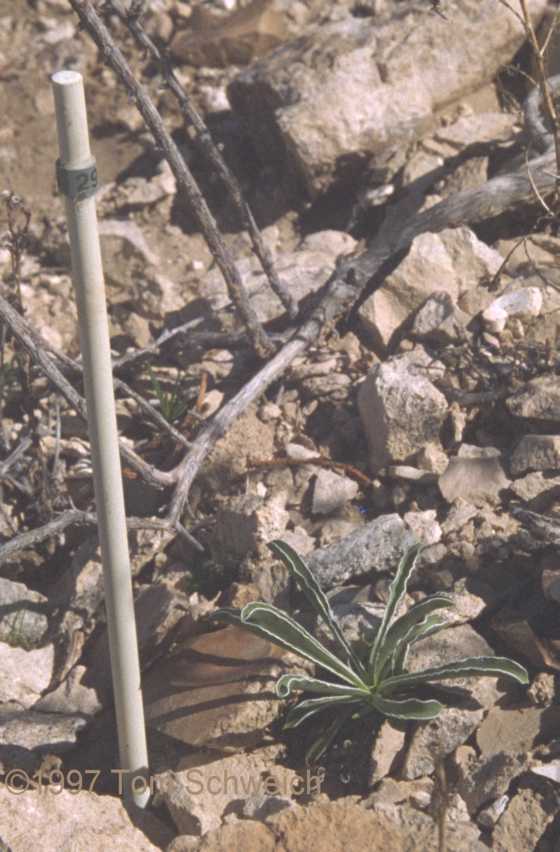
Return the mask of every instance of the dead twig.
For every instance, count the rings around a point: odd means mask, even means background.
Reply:
[[[8,473],[10,469],[26,452],[32,444],[32,440],[30,436],[27,436],[22,439],[18,445],[0,465],[0,478],[2,478]]]
[[[438,843],[438,852],[446,852],[447,846],[447,812],[449,804],[449,794],[444,759],[439,759],[436,763],[434,778],[433,806],[435,811],[435,818],[437,823]]]
[[[250,237],[254,252],[258,258],[271,287],[278,297],[292,319],[297,315],[297,306],[276,272],[270,253],[264,244],[263,240],[250,208],[244,198],[238,181],[228,167],[198,112],[175,75],[168,57],[158,48],[142,26],[139,13],[131,9],[127,11],[120,0],[107,0],[106,7],[116,13],[136,39],[158,65],[161,75],[178,102],[183,114],[197,132],[194,141],[201,153],[215,169],[240,215],[243,223]]]
[[[225,244],[212,214],[198,186],[178,148],[165,126],[158,111],[145,89],[135,78],[126,60],[89,0],[68,0],[78,16],[83,27],[95,42],[105,61],[116,74],[133,100],[157,143],[162,149],[176,179],[178,187],[184,195],[199,224],[209,247],[224,277],[228,291],[259,357],[269,356],[275,348],[264,330],[248,297],[238,270]]]
[[[177,485],[174,492],[167,517],[174,524],[181,516],[188,499],[190,488],[203,462],[216,443],[226,432],[230,426],[264,391],[268,386],[282,375],[294,359],[318,338],[325,326],[340,318],[358,296],[373,270],[377,269],[386,256],[382,251],[378,257],[361,268],[356,260],[350,258],[340,263],[326,285],[324,295],[303,325],[282,348],[232,399],[227,402],[195,439],[190,450],[173,472],[177,477]]]
[[[41,339],[39,333],[31,330],[28,324],[9,303],[6,299],[0,296],[0,317],[7,324],[18,341],[54,386],[83,419],[87,421],[86,401],[78,393],[57,367],[48,353],[46,347],[37,341]],[[141,475],[146,482],[158,488],[162,488],[172,484],[174,480],[170,474],[156,469],[145,462],[121,440],[119,444],[121,455],[130,467]]]
[[[62,534],[69,526],[97,526],[97,518],[96,513],[72,509],[61,514],[56,518],[41,526],[15,536],[6,543],[0,546],[0,564],[34,546],[53,537]],[[150,518],[132,517],[126,519],[127,529],[131,531],[136,530],[149,529],[174,532],[183,536],[200,552],[204,552],[202,545],[180,524],[175,526],[164,520]]]
[[[274,467],[295,467],[303,465],[311,465],[320,466],[337,471],[341,471],[347,475],[357,480],[363,485],[367,487],[373,486],[373,481],[357,468],[349,464],[336,462],[331,459],[321,456],[317,456],[311,458],[298,460],[286,457],[260,460],[254,459],[249,459],[247,465],[249,469],[263,469]]]
[[[547,35],[542,46],[539,44],[527,4],[527,0],[519,0],[524,25],[527,36],[532,48],[537,68],[537,80],[545,113],[551,127],[556,160],[556,173],[560,175],[560,123],[558,113],[552,95],[551,88],[548,82],[544,57],[552,34],[558,23],[559,17],[559,10],[555,12]],[[557,178],[557,191],[558,185],[559,178]]]

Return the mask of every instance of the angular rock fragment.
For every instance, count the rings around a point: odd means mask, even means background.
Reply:
[[[226,67],[231,64],[244,65],[274,49],[285,39],[288,34],[285,17],[269,0],[254,0],[248,4],[237,9],[230,14],[219,14],[212,5],[200,4],[195,6],[189,20],[190,28],[178,32],[171,41],[170,49],[175,59],[179,62],[196,66],[213,67]]]
[[[414,319],[411,333],[411,337],[437,345],[445,344],[461,339],[464,335],[468,317],[455,305],[452,297],[446,292],[436,292],[426,300],[419,310]]]
[[[259,545],[282,536],[290,518],[286,505],[288,495],[286,491],[276,491],[267,501],[255,495],[245,495],[234,499],[217,512],[216,525],[212,534],[211,549],[218,562],[229,563],[243,559],[250,553],[254,553]]]
[[[496,501],[499,497],[500,492],[510,484],[506,476],[500,460],[501,453],[493,448],[481,448],[464,444],[460,448],[457,456],[450,459],[447,469],[439,478],[439,487],[443,497],[449,503],[460,498],[474,504],[481,501]]]
[[[53,673],[54,659],[54,646],[50,644],[41,648],[30,650],[9,645],[4,642],[0,642],[0,702],[16,701],[23,707],[31,707],[49,685]]]
[[[293,299],[297,304],[319,289],[330,276],[338,256],[352,251],[356,244],[355,240],[345,233],[336,231],[327,231],[314,234],[313,242],[303,241],[297,251],[275,258],[276,271]],[[258,260],[253,257],[240,259],[237,265],[248,295],[260,321],[265,323],[284,315],[284,309],[279,299],[270,289],[270,285]],[[200,295],[215,312],[230,306],[231,303],[222,274],[219,270],[213,270],[200,282]]]
[[[493,277],[503,261],[499,253],[480,241],[470,229],[461,227],[434,233],[423,233],[414,240],[406,257],[377,290],[360,306],[359,315],[363,328],[380,351],[385,351],[395,334],[417,309],[421,309],[413,328],[419,328],[421,336],[438,337],[438,329],[444,328],[439,338],[457,339],[461,326],[469,320],[455,305],[461,294],[475,289],[483,278]]]
[[[4,578],[0,578],[0,599],[1,603],[0,618],[0,640],[12,645],[28,648],[39,644],[47,629],[48,625],[46,609],[47,598],[35,591],[30,590],[23,584]]]
[[[226,814],[242,815],[244,806],[250,798],[262,794],[270,796],[280,791],[277,780],[267,782],[267,774],[275,768],[274,763],[281,750],[281,746],[275,745],[256,750],[249,754],[242,753],[226,756],[208,762],[208,755],[204,753],[190,755],[183,759],[177,771],[166,771],[156,776],[158,800],[165,803],[179,832],[199,836],[220,827]],[[298,785],[299,779],[293,771],[292,778],[284,780],[284,792],[289,795]]]
[[[84,789],[78,793],[74,790],[54,788],[56,792],[45,793],[45,787],[29,791],[22,795],[15,795],[3,784],[0,788],[0,809],[2,813],[2,841],[14,852],[35,848],[50,852],[65,849],[81,849],[97,850],[116,848],[123,852],[158,852],[162,846],[151,843],[143,832],[132,823],[121,798],[97,795],[86,790],[93,777],[84,775]]]
[[[529,471],[544,471],[549,470],[554,471],[560,469],[560,436],[554,435],[538,435],[530,434],[523,437],[516,446],[512,455],[510,467],[512,474],[516,475],[523,474]]]
[[[541,290],[535,287],[524,287],[518,290],[507,291],[491,303],[482,313],[482,319],[485,326],[490,332],[497,333],[503,331],[509,318],[513,316],[530,317],[538,316],[541,312],[543,304],[543,299]]]
[[[544,375],[531,380],[518,391],[507,399],[506,406],[514,416],[528,420],[535,420],[554,425],[560,424],[560,383],[557,375]]]
[[[498,822],[493,833],[493,842],[492,847],[495,852],[526,852],[530,849],[536,849],[539,845],[539,841],[548,825],[557,813],[557,797],[551,792],[545,795],[534,790],[525,788],[519,790],[509,803],[507,809]]]
[[[279,710],[279,703],[273,691],[273,675],[278,674],[282,651],[276,646],[236,626],[228,626],[222,630],[204,634],[178,643],[172,654],[168,654],[145,675],[143,688],[147,723],[149,727],[190,746],[205,745],[213,749],[233,751],[260,745],[266,728],[275,718]]]
[[[307,560],[308,565],[324,588],[329,589],[350,579],[356,579],[372,572],[395,571],[398,562],[405,550],[415,542],[415,538],[406,528],[401,518],[396,514],[381,516],[355,531],[338,542],[314,552]]]
[[[12,702],[0,706],[0,757],[9,755],[19,749],[31,752],[40,749],[44,752],[62,753],[69,750],[76,744],[79,731],[86,725],[87,721],[81,714],[68,712],[42,712],[33,708],[25,709]]]
[[[465,742],[483,718],[485,709],[489,709],[496,701],[500,695],[495,678],[485,677],[481,678],[460,678],[445,682],[450,686],[456,686],[468,692],[469,698],[463,705],[446,707],[437,718],[415,729],[403,767],[403,777],[409,779],[418,778],[433,771],[437,759],[443,757]],[[468,624],[447,629],[415,644],[410,651],[410,670],[419,670],[449,663],[464,657],[493,656],[493,651],[484,639]]]
[[[509,10],[491,0],[462,0],[453,10],[453,36],[450,40],[447,22],[435,15],[428,19],[422,10],[412,8],[392,18],[344,17],[341,21],[320,26],[242,72],[229,87],[228,94],[234,108],[249,123],[261,157],[266,162],[283,163],[300,178],[312,198],[329,188],[336,179],[357,177],[368,167],[385,179],[403,164],[403,153],[409,144],[432,127],[434,113],[494,76],[503,63],[508,61],[526,37],[521,24]],[[534,0],[528,8],[537,19],[545,8],[545,0]],[[406,51],[395,49],[396,44],[406,44]]]
[[[326,515],[335,511],[356,497],[360,487],[356,481],[323,468],[317,475],[313,490],[312,505],[312,513]]]
[[[410,353],[392,358],[386,362],[375,366],[360,387],[358,394],[358,406],[364,430],[368,438],[370,454],[370,467],[374,472],[392,462],[406,461],[428,443],[438,441],[440,430],[448,413],[448,405],[445,397],[429,379],[440,372],[441,366],[422,350],[416,350]]]

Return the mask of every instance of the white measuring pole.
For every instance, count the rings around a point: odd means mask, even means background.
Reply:
[[[52,83],[55,102],[60,157],[56,165],[59,187],[66,197],[66,213],[71,249],[72,276],[77,300],[95,491],[95,499],[104,575],[104,585],[113,686],[117,720],[120,762],[126,791],[140,807],[144,807],[149,799],[148,762],[138,649],[115,408],[106,300],[94,194],[97,183],[96,165],[90,150],[85,99],[82,77],[78,72],[64,70],[53,74]]]

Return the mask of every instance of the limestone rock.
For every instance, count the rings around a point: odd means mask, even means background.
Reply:
[[[0,702],[16,701],[23,707],[30,708],[49,685],[53,673],[54,657],[54,646],[50,644],[39,649],[27,650],[21,647],[13,647],[4,642],[0,642]]]
[[[267,782],[267,774],[273,772],[275,760],[281,750],[280,746],[274,745],[259,749],[249,754],[241,753],[228,756],[208,762],[206,754],[190,756],[184,759],[176,772],[166,771],[156,776],[158,800],[164,802],[179,832],[184,834],[201,835],[220,827],[226,814],[236,814],[241,817],[246,801],[258,795],[273,796],[283,792],[289,797],[292,792],[302,788],[301,780],[294,771],[288,779],[273,778]]]
[[[5,578],[0,578],[0,598],[5,614],[0,614],[0,640],[12,645],[28,648],[39,644],[47,629],[48,625],[45,605],[48,600],[38,592],[29,590],[25,585]]]
[[[23,852],[31,848],[52,852],[70,848],[76,852],[102,852],[109,848],[116,848],[125,852],[156,852],[161,847],[153,845],[141,831],[133,825],[120,798],[99,795],[84,790],[77,794],[66,789],[47,794],[39,789],[16,796],[3,785],[0,789],[0,809],[2,813],[2,840],[14,852]]]
[[[517,290],[506,291],[489,305],[482,313],[482,319],[485,326],[490,332],[497,333],[503,331],[508,319],[513,316],[530,317],[538,316],[541,312],[543,304],[543,299],[541,290],[535,287],[524,287]]]
[[[464,335],[468,317],[455,304],[448,292],[435,292],[423,304],[414,318],[411,335],[415,339],[441,345],[461,339]]]
[[[406,461],[428,443],[438,441],[440,430],[448,413],[448,405],[444,396],[429,379],[438,372],[438,365],[422,350],[415,350],[375,366],[360,387],[358,394],[358,406],[364,430],[368,438],[371,470],[375,471],[392,462]]]
[[[149,727],[190,746],[207,745],[214,749],[244,750],[260,744],[267,726],[275,719],[279,709],[279,703],[273,691],[272,677],[279,673],[282,652],[278,647],[236,626],[229,626],[221,630],[186,639],[148,671],[144,679],[143,688],[147,723]]]
[[[438,717],[425,725],[420,726],[414,731],[403,769],[403,778],[412,779],[432,772],[437,759],[446,755],[465,742],[481,721],[485,710],[493,706],[500,694],[494,677],[460,678],[445,683],[467,690],[474,701],[474,706],[446,707]],[[409,670],[418,670],[448,663],[470,656],[493,656],[493,651],[484,639],[469,625],[463,625],[447,629],[425,640],[419,642],[410,649]]]
[[[341,584],[350,579],[356,579],[373,571],[395,571],[399,560],[408,546],[415,542],[415,538],[406,528],[401,518],[396,514],[380,516],[338,542],[316,551],[307,559],[308,566],[316,575],[323,588],[328,589]]]
[[[304,241],[296,251],[279,257],[275,259],[275,267],[280,279],[286,286],[292,298],[298,303],[321,287],[331,274],[338,256],[352,251],[356,244],[352,237],[342,232],[332,231],[324,231],[313,235],[313,241]],[[261,323],[276,319],[284,314],[284,309],[278,297],[271,291],[269,283],[258,260],[252,256],[238,261],[237,265],[250,301]],[[213,311],[218,311],[230,306],[231,303],[222,274],[219,270],[213,270],[201,280],[199,293]]]
[[[497,852],[525,852],[538,847],[539,841],[546,828],[557,812],[557,800],[553,794],[544,795],[533,790],[527,789],[520,789],[510,802],[507,809],[498,822],[493,834],[493,849]]]
[[[476,289],[482,278],[494,276],[503,261],[499,253],[480,241],[469,228],[461,227],[440,232],[421,234],[414,240],[406,257],[384,282],[360,307],[359,314],[362,325],[378,349],[385,351],[395,333],[417,309],[422,308],[413,328],[414,333],[420,329],[420,336],[434,337],[442,325],[446,328],[444,337],[457,338],[457,332],[452,330],[466,323],[467,318],[455,305],[461,293]],[[434,318],[434,314],[440,319],[438,323]],[[425,302],[428,296],[430,305]]]
[[[560,470],[560,436],[552,435],[538,435],[530,434],[523,437],[513,451],[510,467],[514,475],[523,474],[530,471]]]
[[[556,425],[560,422],[560,389],[557,375],[545,375],[531,380],[505,402],[507,407],[514,416],[528,420],[537,420]]]
[[[0,705],[0,756],[3,761],[7,760],[17,767],[18,761],[27,753],[47,752],[62,753],[71,749],[76,744],[78,733],[86,724],[87,720],[81,714],[62,712],[42,712],[35,709],[25,709],[12,702]]]
[[[499,497],[500,492],[510,484],[506,476],[500,460],[500,452],[493,448],[481,448],[463,444],[460,448],[457,456],[450,459],[447,469],[439,478],[439,487],[443,497],[449,503],[460,498],[476,505],[480,501],[496,501]]]
[[[327,469],[321,469],[317,475],[313,490],[312,507],[312,513],[324,515],[332,513],[356,497],[360,487],[356,481]]]
[[[228,94],[234,109],[248,122],[263,162],[285,163],[288,170],[298,175],[310,196],[315,197],[341,178],[357,178],[367,165],[385,179],[401,165],[405,148],[434,125],[433,114],[493,77],[504,62],[508,62],[525,38],[521,24],[511,12],[490,0],[461,0],[453,9],[453,38],[449,38],[448,22],[435,15],[427,18],[422,10],[409,7],[402,13],[386,18],[345,16],[342,20],[321,25],[243,71],[229,87]],[[537,19],[545,9],[545,0],[533,0],[528,9]],[[395,50],[395,44],[406,43],[406,51]]]

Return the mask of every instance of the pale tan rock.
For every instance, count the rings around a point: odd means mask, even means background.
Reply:
[[[314,240],[306,240],[293,252],[283,254],[275,259],[275,269],[293,299],[298,302],[321,288],[332,272],[338,255],[351,252],[356,244],[352,237],[342,232],[326,231],[313,234]],[[252,256],[238,260],[237,265],[250,301],[260,321],[265,322],[276,319],[284,314],[285,310],[277,296],[271,292],[270,285],[258,260]],[[221,271],[217,269],[211,271],[200,283],[199,294],[215,312],[232,305]]]
[[[190,28],[185,31],[180,31],[172,40],[170,48],[177,61],[197,66],[221,67],[232,64],[243,65],[270,51],[279,45],[288,35],[288,31],[284,15],[279,12],[269,0],[253,0],[248,4],[228,14],[221,14],[211,6],[200,4],[195,6],[189,19]]]
[[[448,466],[444,472],[439,478],[439,488],[444,499],[450,503],[459,498],[474,504],[487,501],[496,502],[502,490],[508,487],[509,481],[502,466],[499,451],[492,448],[481,448],[463,444],[460,448],[457,456],[449,460]]]
[[[31,707],[50,683],[53,671],[54,659],[54,646],[50,644],[38,649],[27,650],[0,642],[0,702],[16,701],[23,707]]]
[[[367,165],[385,179],[403,164],[405,149],[434,126],[434,113],[491,79],[504,62],[508,62],[525,38],[522,25],[509,10],[489,0],[465,0],[453,10],[454,37],[450,39],[447,22],[435,15],[427,20],[423,10],[410,8],[405,15],[357,18],[345,15],[342,20],[317,27],[239,74],[227,91],[235,110],[250,124],[260,154],[264,161],[287,164],[287,170],[298,175],[310,197],[315,197],[341,178],[341,164],[347,162],[348,177],[358,178]],[[529,11],[537,20],[545,8],[545,2],[534,0]],[[406,41],[406,51],[394,50],[394,44]]]
[[[510,467],[514,475],[523,474],[530,471],[560,470],[560,436],[554,435],[540,435],[530,434],[523,437],[515,447],[512,455]]]
[[[31,791],[16,796],[3,785],[0,789],[0,809],[2,813],[2,839],[13,852],[27,852],[31,849],[40,849],[46,852],[57,852],[70,849],[74,852],[104,852],[111,847],[125,852],[156,852],[160,848],[152,844],[142,832],[132,824],[121,799],[83,791],[77,794],[64,789],[56,794],[37,791]]]
[[[290,852],[306,852],[317,845],[318,838],[323,838],[331,852],[345,852],[349,849],[367,849],[373,852],[386,852],[390,849],[399,850],[404,848],[401,833],[398,828],[385,817],[365,808],[358,802],[349,797],[335,802],[318,802],[307,807],[290,809],[270,818],[267,823],[276,836]]]
[[[358,406],[363,427],[368,439],[370,454],[370,469],[375,472],[389,463],[407,460],[428,443],[439,441],[439,433],[448,412],[447,400],[429,379],[438,373],[438,365],[423,350],[419,349],[394,358],[375,366],[358,390]]]
[[[531,849],[535,849],[546,828],[557,812],[556,796],[550,794],[546,796],[530,789],[522,789],[513,798],[509,804],[507,809],[498,822],[493,834],[493,851],[498,852],[526,852]]]
[[[539,736],[546,738],[553,737],[560,723],[560,706],[553,706],[548,708],[530,707],[515,709],[506,709],[498,707],[493,707],[477,730],[476,739],[482,754],[487,758],[497,753],[506,752],[514,754],[530,752]]]
[[[406,257],[386,279],[383,286],[375,291],[360,307],[359,316],[364,329],[370,335],[375,346],[384,352],[395,333],[408,318],[432,295],[446,294],[453,302],[457,301],[461,293],[476,288],[482,278],[494,276],[503,261],[499,253],[480,241],[469,228],[462,227],[454,229],[447,229],[437,234],[429,233],[422,234],[414,240]]]
[[[313,514],[327,515],[337,510],[356,497],[360,488],[356,481],[327,469],[321,469],[318,473],[313,490],[312,505]]]
[[[514,416],[526,419],[532,419],[555,424],[560,423],[560,392],[557,375],[546,375],[532,379],[506,401],[507,408]]]
[[[242,753],[228,756],[208,762],[208,755],[204,753],[183,759],[177,771],[167,771],[156,776],[158,799],[165,803],[180,833],[203,835],[212,830],[220,827],[226,814],[241,815],[247,802],[252,798],[283,795],[290,798],[293,793],[305,787],[305,781],[292,772],[292,777],[276,778],[268,773],[274,772],[274,763],[282,749],[280,745],[273,745],[248,754]]]
[[[278,647],[236,626],[227,626],[221,630],[185,639],[148,671],[144,678],[143,689],[147,724],[164,734],[190,746],[207,746],[213,749],[233,752],[261,745],[267,727],[277,716],[281,705],[273,692],[274,678],[280,673],[282,652]]]
[[[245,495],[234,499],[218,511],[215,526],[212,533],[211,544],[212,551],[219,562],[244,559],[248,554],[257,552],[258,546],[281,537],[288,524],[290,517],[286,504],[288,495],[286,491],[276,491],[266,499],[251,495]]]
[[[414,731],[403,769],[403,778],[413,779],[432,772],[437,759],[446,755],[465,742],[482,720],[485,710],[493,706],[500,694],[495,678],[483,677],[479,678],[461,678],[445,681],[451,686],[456,685],[467,690],[478,703],[479,708],[448,707],[443,710],[438,717],[428,724],[420,726]],[[412,646],[409,657],[409,670],[419,670],[449,663],[465,657],[493,656],[492,650],[486,641],[468,624],[447,629]]]
[[[370,787],[382,778],[389,774],[392,765],[395,759],[403,747],[405,742],[405,731],[395,727],[388,721],[384,721],[381,726],[376,738],[372,751],[371,758],[369,778],[369,783]]]

